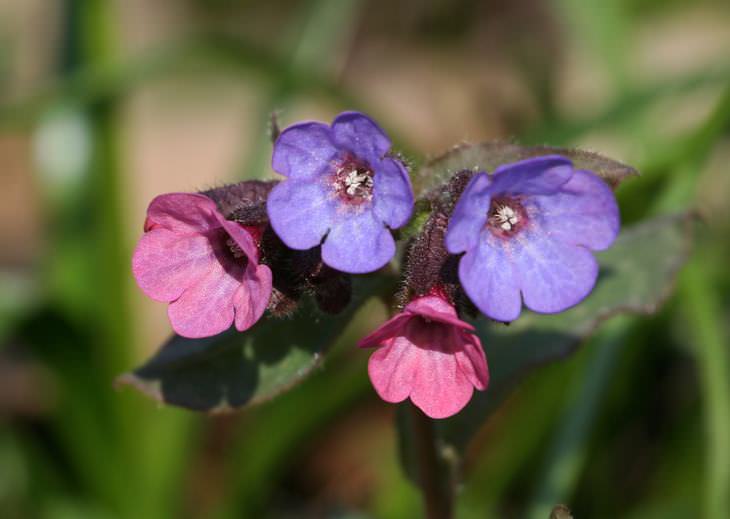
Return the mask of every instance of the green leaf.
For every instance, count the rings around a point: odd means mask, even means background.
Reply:
[[[216,336],[200,339],[191,339],[175,336],[165,343],[157,354],[140,367],[118,378],[118,384],[129,384],[161,403],[212,413],[229,412],[270,399],[300,382],[322,363],[323,355],[342,332],[365,301],[391,285],[391,281],[373,277],[354,284],[356,299],[338,316],[325,315],[315,309],[310,301],[305,301],[292,319],[265,318],[248,331],[242,333],[232,329]]]
[[[522,146],[508,142],[492,141],[476,144],[466,144],[458,145],[442,155],[430,161],[415,174],[414,189],[419,197],[446,182],[454,173],[465,170],[493,172],[500,165],[540,156],[556,154],[564,156],[572,160],[576,168],[589,170],[597,174],[614,188],[626,177],[639,174],[634,168],[592,152],[581,150],[541,146]]]
[[[560,314],[546,315],[526,313],[508,326],[481,319],[474,323],[483,343],[490,369],[490,384],[486,392],[477,392],[468,406],[457,415],[438,424],[441,437],[461,450],[521,378],[540,365],[564,358],[575,350],[585,338],[591,334],[602,321],[620,313],[652,314],[669,294],[678,271],[685,262],[690,248],[690,234],[693,218],[685,214],[653,219],[624,230],[610,250],[597,254],[601,268],[597,284],[590,296],[578,305]]]

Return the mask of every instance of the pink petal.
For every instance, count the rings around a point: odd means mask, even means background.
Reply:
[[[451,325],[468,330],[475,330],[472,325],[463,321],[458,318],[455,308],[444,299],[437,296],[424,296],[414,300],[406,306],[405,311],[415,315],[419,315],[427,319]]]
[[[241,249],[248,259],[250,263],[257,264],[259,257],[257,247],[251,235],[240,223],[232,221],[226,220],[220,213],[216,211],[215,216],[221,226]]]
[[[268,305],[272,289],[272,273],[268,266],[264,265],[253,266],[256,264],[249,263],[244,274],[242,283],[236,292],[233,300],[235,309],[235,323],[237,330],[244,331],[248,329],[260,319]]]
[[[450,353],[436,350],[420,349],[419,370],[419,376],[415,379],[410,395],[412,402],[431,418],[446,418],[457,413],[466,406],[473,394],[473,386],[466,376],[461,370],[455,356]]]
[[[396,337],[385,346],[375,351],[371,356],[368,363],[368,372],[371,382],[379,396],[386,402],[395,403],[400,402],[408,398],[420,365],[417,353],[418,349],[404,337]]]
[[[489,374],[487,362],[479,337],[470,333],[454,331],[462,336],[458,340],[462,346],[462,350],[457,350],[454,354],[461,370],[473,386],[479,390],[485,390],[489,383]]]
[[[379,327],[379,328],[358,342],[358,347],[365,348],[380,346],[384,344],[390,339],[402,333],[403,326],[411,317],[404,313],[399,313]]]
[[[224,331],[230,327],[234,319],[234,295],[240,286],[243,269],[243,265],[223,265],[217,261],[212,263],[206,275],[195,284],[183,292],[179,299],[169,305],[168,315],[175,332],[182,336],[190,338],[197,338],[215,335]]]
[[[401,325],[402,334],[388,341],[385,346],[374,352],[369,361],[368,369],[371,382],[382,399],[388,402],[399,402],[409,397],[415,405],[432,418],[444,418],[459,412],[472,397],[474,381],[481,388],[486,387],[484,376],[486,361],[480,364],[472,335],[446,324],[426,323],[420,319],[412,318],[405,325]],[[462,351],[466,345],[468,352]]]
[[[221,227],[216,217],[218,210],[216,204],[209,198],[201,194],[185,193],[173,193],[158,196],[149,204],[145,226],[145,230],[161,227],[180,233],[203,233]]]
[[[132,261],[132,270],[137,283],[146,295],[158,301],[170,302],[178,298],[186,288],[192,286],[208,272],[212,264],[217,262],[209,238],[199,234],[181,234],[159,227],[144,234],[136,247]]]

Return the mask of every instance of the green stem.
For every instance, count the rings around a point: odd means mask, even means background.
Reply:
[[[453,517],[453,497],[450,484],[444,484],[444,476],[448,471],[443,470],[443,463],[440,458],[436,441],[433,421],[412,404],[408,404],[411,416],[411,431],[417,462],[418,477],[421,489],[427,519],[448,519]]]

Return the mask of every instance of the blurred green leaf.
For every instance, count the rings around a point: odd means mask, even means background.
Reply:
[[[599,175],[614,188],[626,177],[639,174],[634,168],[592,152],[573,149],[542,146],[522,146],[507,142],[492,141],[476,144],[465,144],[457,146],[423,166],[414,176],[414,187],[416,194],[420,196],[448,181],[454,173],[465,170],[493,172],[500,165],[540,156],[558,154],[573,160],[576,168],[589,170]]]
[[[213,337],[194,339],[173,336],[152,359],[132,372],[121,376],[117,381],[122,384],[130,384],[159,402],[210,413],[226,412],[268,400],[300,382],[321,363],[323,355],[343,331],[356,312],[369,297],[376,294],[386,284],[376,278],[369,278],[355,285],[356,301],[350,304],[347,309],[337,316],[322,316],[310,302],[305,302],[292,319],[266,318],[249,331],[241,333],[233,329]]]
[[[477,393],[468,406],[454,417],[439,423],[440,433],[447,442],[462,449],[506,396],[514,385],[532,369],[542,364],[563,358],[568,355],[607,318],[620,313],[652,313],[667,297],[677,272],[687,259],[690,243],[690,230],[694,219],[686,214],[654,219],[632,227],[623,232],[610,250],[597,254],[602,269],[596,287],[591,295],[579,305],[560,314],[544,315],[529,313],[508,326],[494,324],[483,320],[475,323],[485,348],[490,367],[490,386],[486,392]]]

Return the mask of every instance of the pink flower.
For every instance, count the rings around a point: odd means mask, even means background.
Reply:
[[[360,347],[381,347],[370,356],[368,369],[371,382],[382,399],[393,404],[408,398],[427,415],[432,418],[446,418],[459,412],[469,401],[474,389],[485,390],[489,381],[487,362],[479,338],[472,333],[473,327],[458,318],[455,308],[439,295],[428,295],[416,299],[407,305],[403,311],[385,323],[377,330],[359,342]]]
[[[145,294],[156,300],[169,303],[168,315],[174,331],[183,337],[196,338],[211,336],[226,330],[234,323],[239,332],[248,329],[260,318],[267,307],[272,288],[272,274],[268,267],[260,264],[256,241],[261,230],[226,220],[211,199],[201,194],[167,194],[156,197],[149,206],[145,226],[145,233],[139,241],[132,260],[133,273],[138,284]]]

